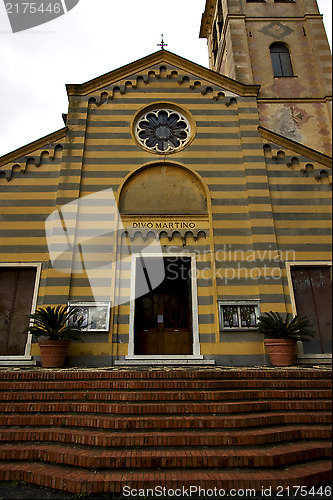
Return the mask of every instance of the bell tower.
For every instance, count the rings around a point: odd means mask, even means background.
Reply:
[[[208,39],[209,63],[211,69],[246,84],[256,84],[261,86],[258,98],[258,105],[261,125],[289,138],[327,154],[331,154],[331,80],[332,76],[331,53],[323,23],[316,0],[207,0],[201,23],[200,37]]]

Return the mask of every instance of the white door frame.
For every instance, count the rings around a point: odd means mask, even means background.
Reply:
[[[197,287],[197,281],[196,258],[195,253],[189,252],[172,252],[157,256],[156,253],[137,253],[132,255],[131,270],[130,306],[128,354],[124,359],[140,359],[159,358],[163,359],[167,358],[178,359],[186,359],[190,358],[203,359],[203,357],[200,353],[199,331],[198,310]],[[191,276],[192,328],[193,350],[192,355],[134,355],[134,329],[135,307],[135,296],[136,274],[136,263],[137,259],[143,257],[154,258],[183,257],[191,258]]]
[[[25,262],[15,263],[7,262],[9,263],[0,263],[0,267],[9,267],[32,268],[36,268],[36,272],[34,288],[32,300],[31,313],[32,314],[35,312],[37,303],[40,280],[41,275],[42,263],[38,262],[38,263]],[[32,334],[28,332],[24,355],[6,356],[0,356],[0,364],[1,366],[1,361],[12,360],[15,358],[23,360],[25,358],[30,359],[31,353]]]

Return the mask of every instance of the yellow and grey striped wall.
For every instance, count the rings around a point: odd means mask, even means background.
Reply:
[[[131,232],[134,223],[187,221],[195,224],[197,232],[159,231],[159,240],[163,252],[196,254],[199,333],[201,354],[223,365],[256,365],[265,363],[262,337],[252,331],[220,332],[219,301],[257,301],[261,311],[292,312],[286,262],[295,261],[330,261],[330,220],[331,174],[328,157],[259,126],[257,95],[259,86],[241,84],[165,51],[161,51],[82,85],[68,85],[69,105],[66,127],[0,159],[1,223],[0,263],[43,263],[37,305],[62,304],[72,301],[110,300],[113,305],[115,295],[129,297],[132,276],[130,265],[111,266],[106,273],[100,263],[116,262],[128,238],[133,252],[149,245],[151,236],[143,231]],[[146,170],[166,172],[199,186],[206,200],[206,213],[187,213],[183,208],[177,213],[177,196],[169,203],[170,212],[163,206],[158,214],[121,214],[122,224],[111,245],[109,240],[101,238],[87,242],[88,268],[98,262],[94,277],[95,292],[93,296],[87,268],[73,265],[79,257],[71,254],[71,245],[62,262],[54,266],[50,258],[45,232],[45,220],[53,213],[72,203],[66,219],[69,241],[73,243],[78,234],[95,234],[104,224],[103,214],[112,193],[119,206],[129,184]],[[133,123],[138,112],[153,104],[174,107],[190,117],[195,134],[187,147],[168,155],[155,154],[140,147],[133,136]],[[77,365],[107,365],[125,356],[128,352],[130,303],[121,301],[111,309],[110,331],[106,333],[86,333],[84,343],[71,343],[68,362]],[[51,223],[51,237],[55,242],[64,229],[61,217]],[[32,344],[32,356],[39,356],[38,344]],[[89,201],[81,206],[74,201],[84,199]]]

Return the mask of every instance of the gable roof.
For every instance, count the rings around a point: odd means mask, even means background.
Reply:
[[[163,49],[117,69],[81,84],[70,84],[66,85],[68,95],[88,95],[97,90],[132,76],[136,73],[146,70],[157,64],[169,64],[206,81],[212,84],[242,96],[250,96],[257,97],[260,85],[246,85],[179,56]],[[263,127],[258,127],[259,132],[264,139],[274,142],[297,153],[307,157],[327,167],[331,167],[332,158],[320,152]],[[61,139],[66,135],[68,129],[67,126],[0,157],[0,167],[17,160],[18,158],[29,155],[30,153],[51,143]]]
[[[66,87],[68,96],[75,95],[87,95],[100,89],[139,72],[147,69],[153,65],[160,64],[170,64],[207,81],[213,85],[216,85],[242,96],[257,96],[261,85],[250,85],[244,84],[204,67],[168,51],[163,49],[142,58],[110,72],[86,82],[82,84],[67,84]]]

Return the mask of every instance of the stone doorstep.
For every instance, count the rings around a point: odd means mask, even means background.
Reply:
[[[332,366],[332,355],[319,355],[315,356],[311,355],[303,355],[298,357],[298,362],[300,366],[308,365],[309,366],[314,365],[319,363],[323,365],[330,366]]]
[[[170,366],[168,365],[176,366],[180,366],[184,365],[191,366],[211,366],[215,365],[214,360],[187,359],[186,360],[168,359],[155,359],[151,358],[149,359],[139,359],[115,360],[115,366],[140,366],[144,367],[161,366]]]
[[[166,366],[170,365],[175,366],[188,366],[193,365],[198,366],[215,366],[215,360],[206,359],[201,355],[132,355],[126,355],[124,359],[115,361],[115,366],[141,366],[145,367],[162,366]]]
[[[32,356],[27,356],[21,355],[23,356],[0,356],[0,367],[4,366],[8,366],[29,367],[37,366],[37,361],[32,358]]]

